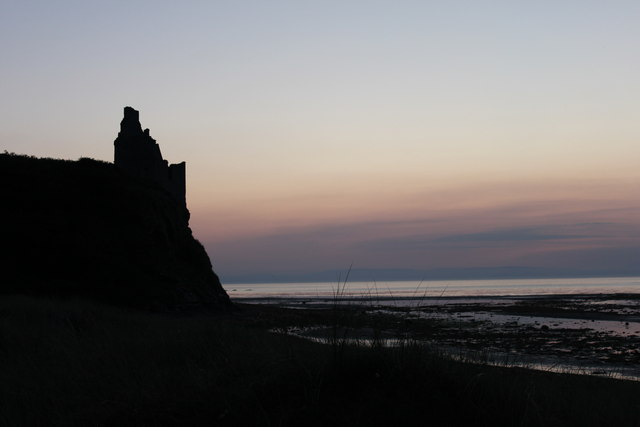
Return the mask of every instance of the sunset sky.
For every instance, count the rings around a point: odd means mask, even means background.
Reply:
[[[428,278],[428,270],[517,267],[562,274],[640,274],[640,1],[374,1],[19,1],[0,1],[0,150],[38,156],[72,159],[87,157],[111,161],[124,105],[139,109],[142,128],[149,128],[169,162],[187,161],[187,197],[194,234],[204,244],[222,281],[309,279],[319,272],[343,271],[350,267],[372,270],[366,280],[376,280],[375,271],[408,269]]]

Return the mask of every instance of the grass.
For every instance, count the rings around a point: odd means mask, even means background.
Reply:
[[[633,426],[640,422],[640,383],[485,366],[453,361],[410,341],[394,348],[342,345],[337,352],[334,345],[321,345],[266,331],[275,324],[312,322],[305,317],[323,316],[313,310],[289,310],[272,307],[243,306],[233,314],[167,315],[112,307],[79,300],[40,299],[23,297],[4,297],[0,302],[0,426],[71,426],[246,425],[282,426],[295,425],[400,425],[418,422],[425,425],[530,426],[610,425]],[[364,324],[366,319],[354,317],[355,324]]]

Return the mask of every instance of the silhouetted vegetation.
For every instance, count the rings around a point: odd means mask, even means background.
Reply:
[[[133,178],[109,163],[83,158],[78,161],[42,159],[5,153],[0,155],[0,179],[3,183],[1,219],[3,249],[6,255],[2,259],[0,290],[2,294],[70,295],[83,296],[119,304],[177,309],[192,306],[227,306],[229,302],[202,246],[194,239],[188,226],[189,212],[164,189],[150,181]]]
[[[34,425],[83,426],[99,425],[144,426],[170,425],[406,425],[411,422],[422,425],[531,426],[556,426],[637,425],[640,413],[640,383],[484,366],[451,361],[409,341],[397,348],[345,346],[337,353],[334,348],[267,332],[271,310],[247,306],[240,312],[223,315],[169,315],[114,308],[84,301],[6,297],[0,303],[0,425]]]

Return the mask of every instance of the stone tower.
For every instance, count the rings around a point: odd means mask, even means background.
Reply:
[[[186,167],[185,162],[169,165],[167,161],[163,159],[159,146],[149,133],[149,129],[142,130],[139,120],[139,112],[128,105],[124,110],[124,117],[120,125],[120,131],[114,143],[115,150],[114,157],[114,162],[116,166],[135,176],[154,181],[165,189],[181,204],[186,207],[186,181],[185,177]]]

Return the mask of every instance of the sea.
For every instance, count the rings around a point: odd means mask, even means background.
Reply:
[[[275,300],[305,300],[314,301],[334,299],[346,300],[363,299],[395,300],[410,299],[435,300],[465,297],[497,297],[550,295],[625,294],[640,293],[640,277],[630,277],[564,278],[470,280],[404,281],[358,282],[281,283],[226,284],[224,288],[232,299],[260,302],[267,302]]]

